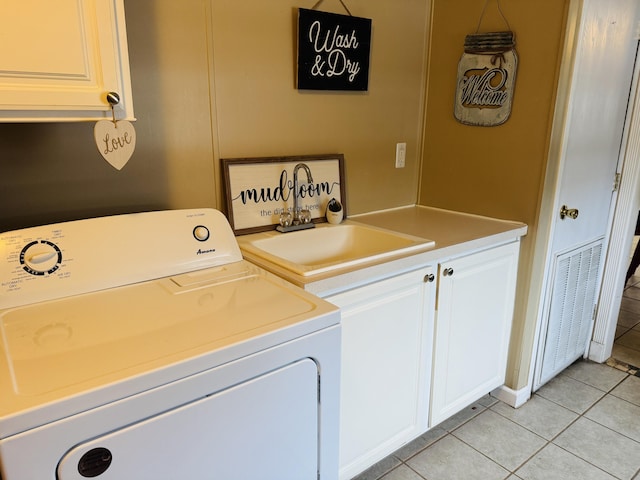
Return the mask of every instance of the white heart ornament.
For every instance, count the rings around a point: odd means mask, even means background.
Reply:
[[[120,171],[131,157],[135,149],[136,139],[134,126],[128,121],[124,120],[115,122],[108,120],[100,120],[95,124],[94,131],[94,136],[98,150],[107,162]]]

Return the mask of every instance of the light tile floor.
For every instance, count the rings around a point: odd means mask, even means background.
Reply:
[[[356,480],[589,480],[609,479],[640,480],[640,377],[630,373],[626,366],[601,364],[581,360],[567,369],[536,392],[528,402],[518,409],[487,396],[405,446],[358,476]]]
[[[640,276],[637,272],[628,282],[624,290],[617,325],[616,335],[612,355],[615,359],[640,368]]]
[[[358,476],[354,480],[590,480],[608,479],[640,480],[640,274],[630,280],[624,292],[613,351],[614,360],[601,364],[581,360],[571,366],[536,392],[528,402],[518,409],[487,396],[405,446]]]

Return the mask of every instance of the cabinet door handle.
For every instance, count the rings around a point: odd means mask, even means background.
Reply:
[[[426,283],[430,283],[434,281],[435,279],[435,275],[433,274],[428,274],[424,276],[424,282]]]
[[[454,272],[453,268],[445,268],[443,271],[443,276],[451,276],[455,273]]]

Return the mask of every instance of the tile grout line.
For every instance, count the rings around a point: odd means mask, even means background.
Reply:
[[[626,399],[611,393],[631,376],[640,377],[640,368],[630,364],[617,360],[612,357],[603,364],[627,374],[607,390],[602,389],[570,375],[562,374],[573,380],[600,391],[604,394],[596,400],[582,412],[577,412],[553,400],[534,392],[532,396],[536,395],[545,400],[576,415],[576,417],[549,439],[544,437],[527,427],[493,409],[495,405],[500,404],[499,400],[488,406],[482,405],[483,410],[451,429],[443,429],[444,435],[425,445],[407,457],[403,459],[392,454],[398,464],[376,477],[376,480],[380,480],[403,465],[420,479],[428,480],[409,465],[407,462],[450,435],[454,438],[508,472],[507,478],[512,475],[517,476],[517,472],[543,450],[551,445],[601,471],[618,479],[618,477],[578,455],[555,443],[559,437],[583,418],[636,443],[640,442],[606,425],[600,423],[586,416],[592,409],[608,396],[621,400],[631,405],[640,406]],[[543,445],[537,449],[525,460],[512,470],[504,466],[455,435],[456,431],[483,413],[489,409],[494,413],[544,440]],[[640,326],[640,321],[629,327],[622,326],[623,332],[614,339],[614,344],[623,336]],[[640,299],[622,294],[624,298],[631,302],[629,306],[634,307],[640,304]],[[633,288],[640,290],[640,281],[624,287],[625,293]],[[621,306],[620,310],[632,315],[640,315],[635,309],[628,310]],[[640,478],[640,467],[631,478],[633,479]],[[640,352],[640,350],[632,347],[625,347],[635,351]]]
[[[602,468],[554,443],[561,435],[583,417],[636,443],[640,442],[585,416],[588,412],[609,395],[632,405],[637,405],[625,399],[612,394],[612,391],[633,375],[638,376],[628,370],[625,371],[607,362],[608,367],[623,371],[626,375],[606,390],[599,388],[568,375],[562,374],[573,380],[600,391],[604,394],[580,414],[557,402],[537,393],[536,394],[545,400],[550,402],[577,415],[578,416],[548,440],[534,431],[491,408],[500,403],[498,399],[489,406],[481,405],[483,410],[464,421],[451,430],[443,429],[444,435],[403,459],[392,454],[399,464],[377,476],[376,480],[380,480],[403,465],[423,480],[428,480],[410,466],[407,462],[448,436],[452,436],[457,440],[510,473],[506,478],[511,475],[517,475],[518,470],[551,444],[576,458],[609,475],[614,476]],[[455,435],[456,431],[488,410],[544,440],[544,444],[535,451],[513,470],[506,467]],[[637,368],[632,366],[626,366],[631,368],[637,372]],[[635,475],[640,473],[639,468]]]
[[[511,475],[517,475],[517,471],[550,444],[559,448],[563,448],[553,443],[554,440],[575,423],[590,409],[609,393],[601,390],[604,394],[597,401],[581,414],[573,411],[554,401],[540,395],[544,399],[558,406],[570,411],[578,416],[550,439],[546,439],[537,433],[490,408],[500,402],[496,402],[479,413],[463,422],[452,430],[445,430],[447,433],[435,441],[416,452],[404,460],[396,457],[400,462],[400,464],[380,475],[376,480],[380,480],[385,476],[403,464],[423,479],[427,480],[412,468],[406,462],[442,440],[450,435],[465,445],[505,470],[510,474],[506,478]],[[506,467],[474,447],[455,435],[455,431],[459,429],[488,410],[489,410],[510,422],[524,429],[542,439],[545,443],[535,451],[513,470]],[[574,453],[567,452],[579,459]]]
[[[510,419],[501,415],[497,412],[492,412],[501,416],[507,420],[523,428],[539,437],[546,442],[538,449],[534,451],[532,455],[531,455],[514,469],[512,470],[501,464],[496,461],[482,452],[478,451],[477,449],[460,438],[454,435],[455,438],[486,458],[497,465],[506,470],[510,474],[505,478],[508,478],[508,476],[515,475],[517,470],[519,469],[536,455],[548,445],[551,442],[525,427],[514,422]],[[453,435],[453,431],[451,434]]]
[[[549,443],[553,443],[554,446],[561,449],[567,453],[587,463],[608,475],[618,479],[620,478],[586,459],[577,455],[576,454],[553,442],[572,425],[576,423],[579,419],[584,418],[610,431],[618,434],[636,443],[640,444],[637,440],[631,438],[611,428],[585,416],[588,412],[609,395],[620,400],[627,401],[610,393],[630,376],[627,372],[627,376],[625,377],[617,383],[610,390],[605,392],[605,395],[601,397],[596,401],[565,428],[555,436],[553,438]],[[631,478],[631,479],[635,478],[640,468]],[[634,405],[631,402],[626,402]]]
[[[573,411],[558,403],[541,395],[540,397],[558,406],[568,410],[578,416],[548,440],[537,433],[513,420],[492,409],[496,403],[486,408],[496,414],[533,434],[542,439],[545,443],[514,469],[512,470],[499,463],[463,440],[455,435],[455,431],[462,427],[466,422],[457,427],[449,433],[470,448],[484,456],[506,470],[512,475],[517,475],[517,471],[521,468],[543,450],[551,444],[555,447],[559,448],[571,455],[608,474],[611,475],[600,467],[554,443],[556,439],[583,417],[611,431],[619,434],[639,444],[636,440],[630,438],[625,435],[586,417],[584,415],[608,395],[618,398],[610,393],[629,377],[631,373],[625,372],[627,375],[617,382],[607,390],[603,390],[587,383],[567,375],[567,377],[600,391],[604,394],[599,398],[582,413]],[[475,418],[485,412],[482,412],[474,417]]]
[[[582,418],[592,422],[608,430],[624,437],[636,443],[640,444],[637,440],[631,438],[624,434],[585,416],[588,412],[609,395],[632,405],[636,405],[631,402],[612,394],[611,392],[629,378],[633,374],[626,372],[626,376],[624,377],[607,390],[602,390],[594,386],[565,374],[567,377],[601,391],[605,394],[599,398],[582,413],[575,412],[578,416],[549,440],[545,445],[518,467],[520,468],[535,456],[539,452],[550,444],[560,449],[574,457],[579,459],[610,476],[616,478],[620,478],[596,465],[584,458],[579,456],[560,445],[555,442],[561,435]],[[543,398],[565,409],[568,408],[552,400],[540,395]],[[639,468],[631,478],[634,479],[640,470]],[[511,473],[517,475],[517,469]],[[606,364],[612,368],[616,368],[611,365]]]

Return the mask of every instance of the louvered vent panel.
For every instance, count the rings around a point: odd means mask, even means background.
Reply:
[[[574,251],[556,258],[554,281],[544,351],[540,384],[545,383],[584,354],[591,328],[594,308],[596,300],[602,243],[597,243],[579,251]]]

